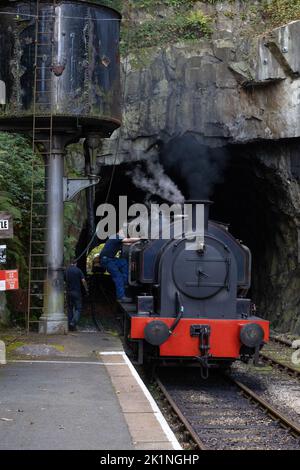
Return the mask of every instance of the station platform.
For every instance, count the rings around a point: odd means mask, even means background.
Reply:
[[[7,450],[56,450],[130,450],[141,449],[148,450],[181,449],[180,445],[144,384],[123,350],[121,342],[116,334],[94,331],[80,331],[64,336],[46,336],[35,334],[25,335],[8,343],[7,364],[0,366],[0,450]]]

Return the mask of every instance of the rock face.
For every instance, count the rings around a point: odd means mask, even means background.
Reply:
[[[245,201],[249,203],[259,197],[248,214],[230,211],[225,216],[231,217],[235,226],[239,217],[243,219],[235,235],[239,236],[239,229],[244,232],[242,225],[249,228],[246,240],[253,252],[254,268],[252,296],[257,302],[260,312],[273,321],[273,326],[300,333],[300,305],[298,294],[300,287],[299,251],[300,231],[299,148],[300,126],[300,21],[292,22],[258,37],[242,36],[243,21],[239,22],[224,14],[224,2],[217,2],[214,6],[196,2],[208,12],[216,14],[214,33],[211,38],[188,42],[181,41],[161,48],[138,49],[123,59],[124,116],[122,129],[104,142],[98,158],[99,163],[110,164],[158,157],[158,142],[166,142],[174,136],[191,133],[210,146],[227,146],[233,154],[237,154],[243,178],[235,177],[236,193],[231,193],[224,175],[223,194],[228,198],[242,194]],[[238,9],[246,8],[243,2],[236,2],[234,6]],[[248,193],[239,192],[239,185],[246,186]]]
[[[243,143],[261,139],[273,140],[300,137],[300,123],[298,117],[300,109],[300,61],[299,57],[300,21],[295,21],[258,38],[239,40],[239,30],[231,30],[227,23],[227,29],[217,30],[210,40],[204,39],[191,42],[181,42],[162,48],[157,47],[137,50],[123,59],[123,69],[124,110],[122,136],[119,151],[122,159],[140,159],[152,142],[159,138],[166,140],[172,136],[187,132],[195,132],[212,145],[223,145],[228,142]],[[114,153],[114,139],[103,146],[105,156]]]

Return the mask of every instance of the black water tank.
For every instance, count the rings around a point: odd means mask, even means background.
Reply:
[[[120,12],[118,8],[119,0],[92,0],[88,2],[82,0],[76,1],[58,0],[54,2],[40,0],[38,10],[36,1],[14,1],[0,0],[0,51],[0,129],[28,131],[32,128],[33,109],[37,116],[46,116],[53,115],[53,127],[59,129],[81,129],[82,135],[94,130],[108,135],[121,124],[120,89],[120,61],[119,50]],[[36,72],[36,87],[34,86]]]

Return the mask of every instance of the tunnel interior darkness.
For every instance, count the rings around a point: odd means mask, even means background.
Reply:
[[[268,183],[263,174],[263,168],[259,168],[260,164],[253,159],[240,155],[240,150],[236,148],[231,153],[231,158],[224,173],[222,181],[215,186],[211,199],[214,203],[211,208],[210,217],[215,220],[224,222],[229,224],[229,231],[244,244],[250,248],[252,255],[252,286],[249,294],[254,301],[261,304],[270,269],[269,263],[273,256],[277,214],[269,203],[270,198],[276,201],[277,195],[271,193],[275,191]]]
[[[219,183],[215,185],[211,198],[213,202],[210,213],[210,218],[214,220],[229,224],[229,229],[232,234],[250,248],[252,255],[252,285],[249,295],[257,306],[257,314],[272,321],[274,326],[286,330],[291,329],[291,325],[296,322],[295,312],[300,308],[297,293],[299,289],[298,254],[298,233],[295,227],[295,222],[286,209],[290,203],[287,198],[287,193],[284,181],[280,178],[272,165],[266,165],[263,160],[257,157],[257,147],[249,145],[228,146],[230,158]],[[146,193],[135,187],[130,176],[130,170],[134,164],[123,164],[116,167],[108,201],[117,207],[119,195],[128,195],[128,204],[145,201]],[[101,183],[97,189],[95,203],[95,211],[99,204],[105,201],[113,167],[105,166],[101,170]],[[83,230],[77,248],[78,252],[87,244],[86,235]],[[99,240],[95,239],[94,247],[99,244]]]
[[[295,221],[289,212],[292,205],[287,189],[288,181],[281,178],[273,165],[267,165],[259,156],[258,145],[243,146],[232,146],[229,150],[231,156],[220,183],[216,185],[211,198],[214,202],[211,212],[211,218],[217,220],[228,223],[230,232],[250,248],[252,255],[252,284],[249,295],[257,306],[257,314],[272,321],[272,326],[288,331],[291,327],[298,304],[296,285],[299,277],[298,266],[298,236]]]

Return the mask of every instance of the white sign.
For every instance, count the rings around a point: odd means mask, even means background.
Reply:
[[[0,220],[0,229],[3,230],[9,230],[9,220],[1,219]]]
[[[0,291],[5,291],[6,289],[6,281],[4,280],[0,280]]]
[[[7,212],[0,212],[0,239],[4,239],[13,238],[13,220],[11,215]]]

